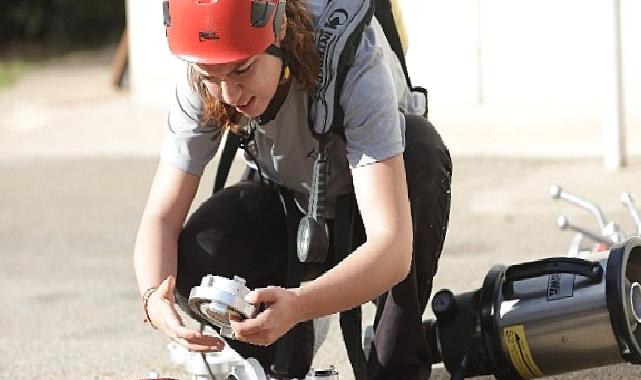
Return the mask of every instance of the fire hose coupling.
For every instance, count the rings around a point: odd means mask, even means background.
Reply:
[[[245,297],[249,292],[244,278],[235,275],[233,279],[217,276],[209,274],[203,277],[200,285],[195,287],[191,290],[188,303],[191,309],[209,322],[220,327],[220,335],[224,337],[234,339],[234,332],[231,326],[230,317],[234,316],[241,319],[252,318],[256,316],[258,312],[258,307],[246,301]]]

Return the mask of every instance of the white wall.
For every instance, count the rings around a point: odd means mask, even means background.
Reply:
[[[183,63],[170,53],[165,36],[165,29],[163,23],[162,0],[127,0],[127,12],[129,47],[129,80],[131,94],[136,101],[142,104],[155,106],[168,104],[169,97],[172,93],[176,75]]]
[[[407,58],[413,81],[430,90],[430,117],[440,130],[454,154],[557,155],[567,156],[602,155],[601,115],[605,60],[612,56],[604,37],[609,0],[400,0],[410,41]],[[166,45],[162,16],[161,0],[128,0],[131,94],[139,102],[156,105],[167,103],[180,62],[171,56]],[[641,33],[641,2],[637,0],[621,0],[625,118],[628,153],[641,156],[641,128],[641,44],[637,41]]]
[[[413,81],[430,89],[430,116],[437,125],[455,153],[515,154],[526,155],[601,155],[601,121],[606,60],[612,58],[609,41],[604,39],[609,0],[457,0],[453,1],[405,0],[402,4],[410,41],[407,58]],[[628,151],[635,154],[641,153],[641,73],[641,45],[637,40],[641,33],[641,2],[634,0],[622,0],[623,75],[625,100],[625,117]]]

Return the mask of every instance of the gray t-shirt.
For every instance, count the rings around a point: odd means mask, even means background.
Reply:
[[[332,133],[328,148],[328,174],[326,196],[328,217],[332,217],[335,199],[339,195],[353,191],[350,170],[395,156],[404,151],[405,113],[423,114],[426,106],[424,97],[420,94],[410,92],[406,85],[402,69],[390,47],[378,22],[374,18],[371,24],[365,28],[353,65],[348,71],[340,98],[340,104],[344,113],[344,138]],[[318,150],[318,142],[312,135],[307,121],[309,94],[294,82],[274,120],[256,129],[257,162],[263,175],[274,182],[291,190],[302,209],[306,210],[315,154]],[[168,111],[165,137],[161,153],[161,160],[196,175],[201,175],[205,167],[215,154],[220,144],[221,134],[216,128],[199,126],[198,121],[202,111],[202,103],[199,97],[190,87],[186,68],[185,75],[181,75],[177,83],[175,96]],[[308,0],[308,6],[316,21],[326,5],[326,0]],[[248,160],[250,167],[255,164]]]

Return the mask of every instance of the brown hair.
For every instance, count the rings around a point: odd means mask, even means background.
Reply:
[[[304,5],[305,0],[286,0],[286,16],[287,20],[285,36],[280,46],[285,50],[287,59],[293,78],[307,90],[311,91],[315,88],[319,66],[319,59],[315,41],[314,28],[311,17]],[[207,91],[200,74],[190,64],[188,69],[191,86],[201,97],[203,104],[203,109],[200,121],[202,125],[216,126],[225,130],[238,131],[238,125],[241,115],[235,108],[218,100]]]

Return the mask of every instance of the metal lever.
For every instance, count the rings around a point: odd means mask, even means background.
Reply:
[[[594,203],[572,194],[565,191],[558,185],[552,185],[550,188],[550,194],[553,199],[561,199],[593,213],[596,217],[600,228],[603,235],[608,235],[607,224],[603,213],[599,207]],[[586,235],[596,237],[596,235],[587,231]],[[593,240],[602,241],[602,236]],[[583,233],[583,230],[578,229],[577,232]],[[567,227],[571,229],[579,228],[573,226],[574,228]],[[560,228],[561,224],[559,224]]]
[[[638,209],[636,207],[633,196],[630,192],[626,192],[621,195],[621,199],[622,203],[626,206],[634,221],[636,225],[637,233],[639,235],[641,235],[641,216]]]
[[[570,223],[569,218],[565,216],[560,216],[557,221],[558,226],[562,230],[569,230],[577,232],[582,234],[597,242],[605,244],[610,248],[612,241],[606,237],[598,235],[598,234],[593,232],[574,225]]]

